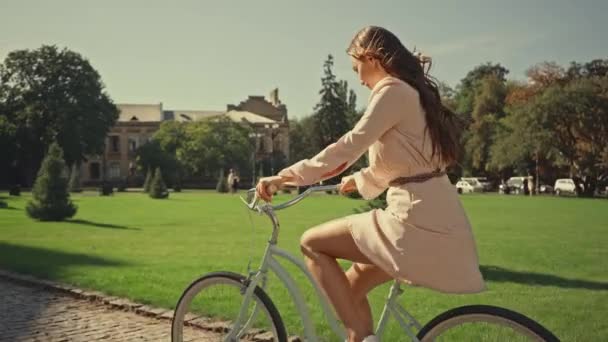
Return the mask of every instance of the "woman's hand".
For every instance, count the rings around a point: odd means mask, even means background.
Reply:
[[[270,202],[274,193],[283,187],[283,183],[287,180],[280,176],[272,176],[268,177],[260,178],[256,187],[256,192],[257,196],[267,202]]]
[[[352,192],[357,190],[356,184],[355,180],[353,176],[347,176],[342,178],[339,191],[342,194],[344,194]]]

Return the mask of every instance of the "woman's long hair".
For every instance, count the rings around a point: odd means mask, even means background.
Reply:
[[[437,85],[433,78],[428,75],[428,68],[425,72],[424,66],[430,62],[430,58],[414,54],[407,49],[394,34],[384,28],[373,26],[368,26],[359,31],[355,36],[347,50],[348,54],[358,59],[369,57],[376,59],[388,74],[407,83],[418,91],[422,107],[424,108],[426,115],[427,129],[431,139],[432,147],[432,157],[438,156],[440,161],[447,165],[456,163],[461,152],[460,138],[461,130],[456,115],[442,104]]]

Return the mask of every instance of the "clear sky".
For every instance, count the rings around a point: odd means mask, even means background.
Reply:
[[[358,84],[345,50],[355,32],[368,24],[383,26],[395,33],[409,49],[416,47],[434,58],[433,75],[453,86],[473,67],[486,61],[499,62],[511,70],[509,78],[524,79],[524,71],[531,65],[547,60],[566,65],[572,60],[581,61],[608,57],[608,0],[501,0],[430,0],[424,1],[396,0],[334,1],[330,0],[282,1],[249,0],[237,1],[151,1],[108,0],[100,1],[55,1],[0,0],[0,59],[4,59],[10,50],[36,48],[43,44],[55,44],[78,52],[85,56],[100,73],[110,95],[118,103],[162,103],[165,109],[183,109],[225,110],[227,103],[237,104],[249,95],[267,95],[273,87],[279,87],[281,100],[287,105],[291,118],[310,114],[317,101],[323,62],[330,52],[336,59],[335,74],[346,81],[357,91],[359,107],[365,105],[369,91]]]

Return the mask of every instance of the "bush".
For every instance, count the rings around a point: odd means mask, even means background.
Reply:
[[[291,194],[292,192],[292,190],[288,188],[283,188],[282,191],[283,194]]]
[[[68,188],[70,192],[74,193],[78,193],[82,192],[82,190],[80,182],[80,169],[76,163],[75,163],[72,168],[71,172],[70,173],[70,178]]]
[[[127,182],[126,178],[118,182],[117,187],[117,192],[125,192],[127,188]]]
[[[182,188],[181,183],[181,179],[177,178],[174,183],[173,186],[173,191],[176,192],[181,192]]]
[[[0,208],[7,208],[8,204],[7,206],[7,203],[2,200],[0,200]]]
[[[154,177],[151,183],[150,188],[149,197],[157,199],[163,199],[168,198],[169,194],[168,190],[164,181],[162,175],[160,168],[157,168],[154,174]]]
[[[150,168],[148,168],[148,169],[144,183],[143,188],[144,192],[147,193],[150,191],[150,187],[153,176],[152,172]]]
[[[52,143],[42,163],[32,191],[32,199],[27,205],[26,210],[28,215],[33,218],[43,221],[60,221],[73,216],[77,212],[77,207],[73,204],[69,198],[68,185],[68,179],[64,177],[63,172],[66,166],[63,157],[63,152],[57,143]]]
[[[222,168],[220,171],[220,174],[217,185],[216,186],[216,191],[222,193],[227,193],[230,191],[229,190],[226,177],[224,175],[224,171]]]
[[[21,192],[20,186],[19,184],[15,184],[11,186],[9,190],[9,194],[12,196],[20,196],[20,190]]]
[[[111,183],[107,181],[103,181],[99,189],[100,195],[103,196],[109,196],[113,194],[113,187]]]

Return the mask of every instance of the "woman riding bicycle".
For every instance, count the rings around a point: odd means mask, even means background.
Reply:
[[[444,170],[458,159],[460,133],[454,114],[441,104],[437,86],[425,71],[425,65],[430,62],[430,58],[414,54],[404,47],[397,37],[384,28],[369,26],[358,32],[347,50],[362,84],[372,89],[367,109],[354,128],[312,158],[300,161],[271,177],[261,178],[255,190],[264,201],[271,201],[270,185],[279,188],[285,183],[308,185],[339,175],[369,150],[369,166],[343,179],[339,190],[343,193],[358,190],[365,199],[375,198],[388,188],[386,210],[378,209],[337,219],[310,229],[303,234],[300,242],[307,266],[344,323],[350,341],[378,341],[373,334],[373,322],[367,295],[373,288],[392,279],[449,293],[472,293],[484,290],[484,283],[479,269],[476,247],[470,224],[456,192]],[[336,259],[352,260],[353,265],[347,272],[343,272]]]

